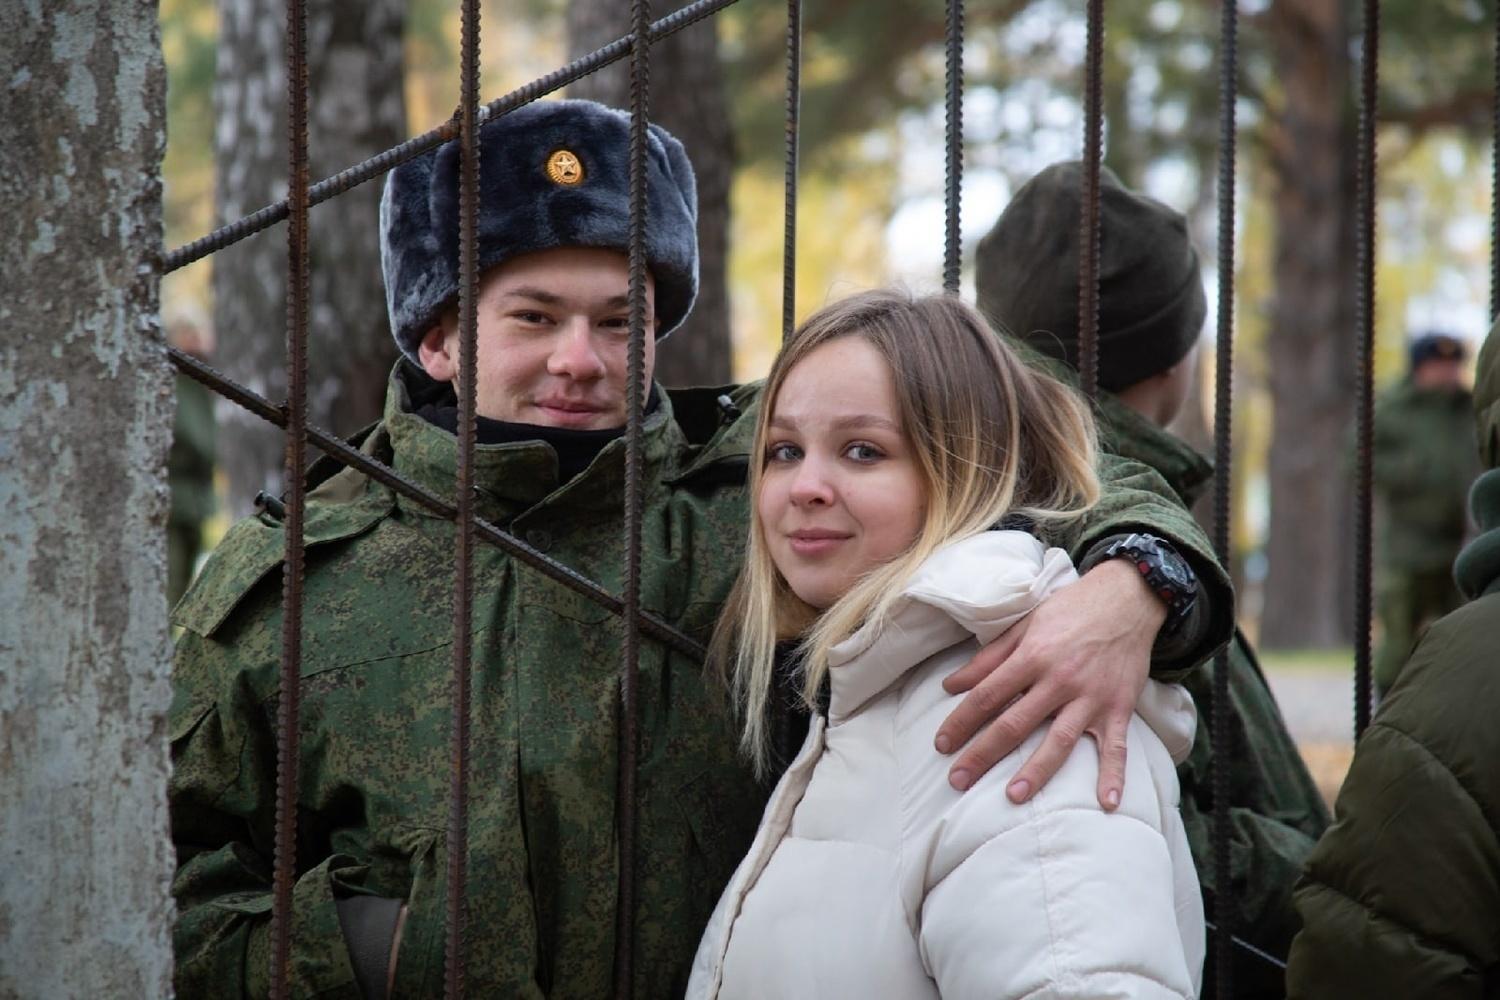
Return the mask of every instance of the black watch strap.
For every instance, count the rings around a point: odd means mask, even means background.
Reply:
[[[1163,634],[1173,634],[1189,616],[1197,599],[1199,587],[1197,578],[1187,562],[1168,541],[1147,533],[1134,533],[1115,538],[1103,551],[1102,559],[1129,559],[1152,590],[1168,608],[1168,616],[1162,627]]]

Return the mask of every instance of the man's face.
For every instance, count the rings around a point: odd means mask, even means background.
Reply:
[[[590,248],[563,248],[519,256],[492,268],[481,280],[477,302],[477,413],[486,418],[551,427],[587,430],[618,428],[626,423],[627,353],[629,336],[628,263],[625,255],[616,251]],[[456,314],[451,313],[423,337],[418,354],[427,373],[439,381],[455,381],[459,368],[459,334]],[[655,344],[654,285],[647,276],[644,376],[648,385],[652,376]]]
[[[1431,358],[1422,362],[1413,373],[1413,381],[1420,388],[1429,389],[1456,390],[1464,386],[1464,362],[1460,359]]]

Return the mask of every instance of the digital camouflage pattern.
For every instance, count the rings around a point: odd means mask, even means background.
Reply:
[[[1231,722],[1229,767],[1231,838],[1231,873],[1236,935],[1277,956],[1285,956],[1299,925],[1291,894],[1305,859],[1329,823],[1328,810],[1288,731],[1247,639],[1236,629],[1229,651]],[[1212,845],[1216,822],[1212,784],[1213,755],[1211,721],[1214,662],[1210,661],[1183,681],[1198,708],[1199,729],[1190,756],[1179,768],[1183,819],[1210,918],[1216,889]],[[1178,438],[1158,428],[1110,394],[1101,394],[1099,411],[1102,442],[1111,450],[1155,468],[1181,498],[1184,509],[1194,503],[1213,477],[1211,464]],[[1238,952],[1233,976],[1238,1000],[1284,996],[1282,970],[1243,952]],[[1203,998],[1214,997],[1214,977],[1205,972]]]
[[[1451,565],[1464,540],[1468,523],[1465,509],[1468,487],[1479,472],[1470,392],[1419,388],[1407,377],[1383,393],[1376,407],[1373,441],[1373,480],[1379,501],[1376,537],[1376,613],[1382,629],[1374,664],[1374,679],[1379,692],[1390,690],[1422,627],[1457,608],[1463,602],[1451,575]]]
[[[370,893],[406,900],[410,909],[400,948],[396,995],[426,997],[441,993],[454,526],[348,469],[319,486],[308,502],[298,865],[292,921],[294,996],[358,996],[334,901],[349,893]],[[614,832],[619,624],[608,612],[486,545],[479,545],[475,576],[472,775],[469,808],[467,975],[471,988],[490,996],[596,998],[610,993],[617,867]],[[267,988],[282,526],[264,515],[235,525],[179,608],[172,713],[171,825],[180,865],[175,881],[177,990],[182,997],[264,996]],[[680,995],[702,928],[756,828],[766,795],[737,754],[732,722],[700,665],[645,639],[642,648],[635,997]],[[646,422],[642,605],[705,640],[740,564],[748,516],[744,481],[759,386],[733,391],[742,416],[720,429],[711,390],[667,394]],[[555,454],[540,442],[476,447],[479,514],[616,592],[622,585],[623,442],[616,441],[570,483],[558,485]],[[1219,625],[1197,647],[1160,666],[1179,673],[1226,639],[1233,602],[1206,540],[1154,472],[1111,459],[1102,504],[1062,542],[1076,554],[1108,534],[1140,528],[1172,539],[1202,570]],[[422,378],[399,363],[384,417],[361,447],[444,497],[452,493],[457,441],[411,412],[408,378]]]

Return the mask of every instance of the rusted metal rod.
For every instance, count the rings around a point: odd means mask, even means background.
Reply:
[[[1356,249],[1356,326],[1357,348],[1356,410],[1355,615],[1355,736],[1357,741],[1369,724],[1372,708],[1371,685],[1371,630],[1373,554],[1372,519],[1373,491],[1372,474],[1375,272],[1376,197],[1379,21],[1379,0],[1363,0],[1363,34],[1359,123]]]
[[[291,906],[296,870],[296,835],[300,753],[300,675],[304,572],[305,447],[307,420],[307,348],[309,307],[308,82],[305,0],[288,0],[286,34],[288,122],[288,244],[286,358],[288,397],[285,444],[285,548],[282,595],[282,646],[279,676],[271,934],[271,997],[282,1000],[290,995]]]
[[[1080,228],[1082,234],[1079,261],[1079,362],[1080,386],[1089,399],[1096,399],[1098,383],[1099,285],[1101,240],[1100,199],[1099,193],[1103,124],[1102,95],[1104,16],[1104,0],[1087,0],[1087,51],[1085,73],[1085,120]]]

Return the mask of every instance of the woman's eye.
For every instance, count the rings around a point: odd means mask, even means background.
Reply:
[[[772,462],[787,462],[794,461],[801,457],[800,449],[789,443],[779,443],[771,446],[767,449],[767,459]]]
[[[846,450],[846,455],[857,462],[870,463],[884,457],[884,453],[874,446],[866,443],[855,443],[848,446]]]

